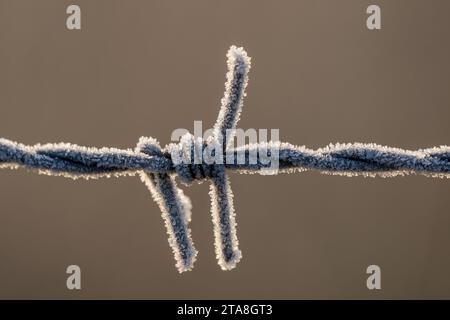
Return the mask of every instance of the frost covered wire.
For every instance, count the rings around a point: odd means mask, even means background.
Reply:
[[[7,168],[23,167],[36,170],[40,173],[51,175],[60,175],[71,178],[96,178],[101,177],[139,174],[142,180],[148,187],[160,209],[169,235],[169,243],[174,253],[177,269],[182,272],[192,269],[197,253],[192,241],[188,224],[191,218],[191,201],[176,184],[176,176],[185,185],[206,180],[210,180],[211,211],[214,230],[216,255],[221,269],[228,270],[234,268],[241,257],[236,234],[236,225],[232,192],[226,170],[235,170],[241,173],[260,173],[265,174],[269,164],[259,158],[253,159],[254,151],[260,148],[269,149],[276,146],[279,151],[279,172],[287,172],[309,170],[317,170],[323,173],[350,176],[373,176],[392,177],[397,175],[418,174],[433,177],[450,177],[450,147],[443,146],[413,151],[370,144],[355,143],[330,145],[324,148],[313,150],[287,143],[273,142],[262,142],[234,148],[227,148],[226,141],[221,141],[221,137],[226,137],[227,130],[235,129],[242,109],[250,66],[250,59],[242,48],[232,46],[228,52],[228,70],[224,96],[218,118],[214,128],[212,137],[206,144],[219,144],[225,151],[233,153],[235,161],[209,164],[204,161],[197,163],[179,163],[172,158],[174,154],[192,153],[192,148],[204,148],[204,144],[199,145],[192,135],[186,134],[177,144],[173,143],[162,149],[156,139],[141,137],[135,149],[97,148],[90,148],[64,143],[27,146],[0,137],[0,167]],[[244,162],[236,161],[238,153],[244,155]]]
[[[184,195],[183,190],[177,187],[174,176],[171,176],[167,173],[156,173],[141,171],[140,174],[141,179],[146,185],[160,208],[169,236],[169,243],[173,251],[175,257],[177,269],[182,272],[192,269],[197,253],[195,249],[190,235],[190,231],[187,225],[191,218],[191,203],[189,198]],[[164,156],[158,141],[152,138],[147,138],[141,137],[135,151],[145,153],[151,156]]]

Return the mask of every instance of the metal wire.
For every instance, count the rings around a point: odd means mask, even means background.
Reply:
[[[117,176],[139,174],[142,180],[146,184],[160,208],[169,236],[169,241],[175,256],[177,269],[181,272],[192,269],[197,253],[192,241],[188,226],[191,216],[191,204],[189,199],[177,185],[175,176],[187,185],[195,181],[210,180],[211,209],[214,228],[216,253],[219,265],[225,270],[233,269],[241,257],[236,234],[236,225],[232,193],[226,170],[236,170],[242,173],[260,172],[265,174],[269,165],[258,157],[252,157],[256,150],[277,148],[279,172],[289,172],[297,170],[318,170],[323,173],[353,176],[357,175],[390,177],[407,174],[420,174],[432,177],[450,177],[450,147],[443,146],[413,151],[370,144],[357,143],[332,145],[316,150],[273,141],[247,145],[228,150],[226,142],[220,138],[226,135],[227,130],[235,129],[242,109],[250,66],[250,59],[243,49],[232,46],[228,52],[228,70],[224,96],[212,137],[206,144],[202,142],[198,143],[192,135],[186,134],[180,141],[161,148],[157,140],[151,138],[141,137],[135,149],[124,150],[113,148],[90,148],[64,143],[27,146],[0,137],[0,167],[11,168],[23,167],[37,170],[41,173],[76,178],[95,178],[113,175]],[[223,150],[233,155],[232,160],[221,163],[194,163],[176,162],[173,158],[174,154],[192,153],[199,148],[203,150],[206,145],[219,144]],[[237,161],[239,154],[244,158],[241,162]]]

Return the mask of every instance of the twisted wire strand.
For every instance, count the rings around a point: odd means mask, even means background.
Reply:
[[[270,164],[262,160],[258,151],[276,149],[278,153],[279,169],[276,173],[310,170],[317,170],[323,173],[349,176],[390,177],[409,174],[419,174],[431,177],[450,178],[450,146],[444,146],[415,150],[407,150],[372,144],[355,143],[351,144],[337,144],[314,150],[301,146],[272,141],[246,145],[234,148],[227,144],[233,136],[228,136],[228,141],[222,141],[221,137],[225,137],[227,130],[235,129],[242,110],[251,62],[244,49],[232,46],[228,52],[228,70],[224,96],[222,100],[219,115],[213,130],[213,134],[207,143],[199,142],[190,134],[184,135],[178,144],[173,143],[163,148],[155,138],[141,137],[135,149],[100,148],[86,147],[66,143],[25,145],[0,137],[0,168],[13,168],[24,167],[44,174],[74,178],[94,178],[138,174],[148,188],[159,207],[169,235],[169,243],[173,251],[178,272],[192,270],[197,254],[188,225],[191,219],[191,201],[177,185],[176,176],[183,184],[188,185],[195,181],[210,180],[211,211],[214,231],[216,256],[219,264],[223,270],[233,269],[241,258],[236,231],[236,224],[232,190],[226,171],[235,170],[241,173],[256,173],[267,174]],[[178,163],[171,157],[175,154],[191,153],[196,149],[202,149],[209,144],[219,144],[225,153],[232,155],[231,161],[227,160],[223,164],[193,163]]]
[[[287,143],[279,143],[279,167],[281,172],[288,172],[293,169],[304,170],[317,170],[323,173],[331,173],[352,176],[383,176],[388,177],[400,174],[418,174],[435,177],[445,177],[450,178],[450,146],[444,146],[415,150],[408,150],[372,144],[356,143],[330,145],[316,150],[309,149],[304,146],[297,146]],[[72,144],[62,143],[28,146],[0,137],[0,167],[14,169],[20,167],[37,170],[41,173],[51,175],[61,175],[74,179],[83,178],[87,179],[107,176],[134,175],[143,170],[153,173],[176,173],[176,166],[170,158],[170,154],[166,152],[160,155],[148,154],[141,150],[85,147]],[[261,163],[259,157],[253,164],[251,154],[260,147],[270,149],[270,142],[242,146],[231,150],[237,159],[239,153],[244,155],[244,163],[230,162],[224,162],[225,169],[236,170],[240,173],[263,173],[262,168],[267,168],[267,164]]]

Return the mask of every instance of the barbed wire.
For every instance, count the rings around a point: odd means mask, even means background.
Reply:
[[[26,145],[0,137],[0,167],[5,168],[25,167],[49,175],[60,175],[71,178],[94,178],[138,174],[150,190],[162,213],[179,272],[191,270],[197,256],[188,225],[190,221],[192,208],[190,200],[177,185],[175,178],[178,177],[182,183],[188,185],[195,181],[210,180],[211,210],[214,228],[216,256],[222,269],[227,270],[233,269],[241,258],[236,231],[236,225],[232,192],[226,170],[236,170],[241,173],[259,173],[263,174],[309,170],[318,170],[323,173],[351,176],[373,176],[392,177],[398,175],[419,174],[431,177],[450,178],[450,146],[443,146],[413,151],[371,144],[354,143],[350,144],[338,144],[315,150],[276,141],[261,142],[228,149],[225,136],[229,139],[234,137],[228,133],[235,129],[242,109],[251,61],[244,49],[232,46],[228,52],[228,67],[227,80],[219,114],[212,135],[207,142],[200,141],[189,133],[185,134],[178,143],[172,143],[163,148],[155,138],[141,137],[135,149],[99,148],[85,147],[67,143]],[[224,154],[231,155],[231,161],[216,162],[210,163],[203,160],[198,163],[174,161],[174,155],[194,155],[197,150],[202,151],[210,145],[219,145]],[[259,152],[261,150],[276,150],[278,165],[274,172],[267,161],[263,161]]]

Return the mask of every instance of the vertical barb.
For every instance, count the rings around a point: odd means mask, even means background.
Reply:
[[[196,259],[197,252],[192,241],[188,224],[191,218],[191,203],[189,199],[176,184],[175,179],[168,174],[164,173],[148,173],[143,171],[140,174],[141,179],[146,185],[150,191],[153,198],[160,208],[162,215],[169,237],[169,243],[173,251],[176,262],[176,267],[180,273],[191,270]],[[141,138],[137,148],[141,151],[151,155],[160,154],[161,150],[156,140],[149,138]]]
[[[219,264],[223,270],[229,270],[234,268],[241,258],[241,253],[238,247],[238,241],[236,233],[236,228],[235,213],[233,203],[233,196],[228,177],[226,174],[224,165],[215,165],[210,188],[212,220],[213,220],[216,253]],[[213,139],[222,146],[223,156],[226,156],[227,145],[231,142],[234,137],[234,132],[242,110],[248,78],[248,73],[251,65],[251,61],[244,49],[231,46],[227,54],[227,63],[228,69],[224,95],[221,101],[221,106],[218,117],[213,130]]]
[[[243,100],[245,96],[245,90],[248,80],[248,73],[251,66],[251,59],[243,48],[238,48],[235,46],[231,46],[227,54],[227,61],[228,71],[226,76],[227,80],[225,84],[225,89],[224,96],[221,101],[221,106],[219,114],[215,124],[213,134],[216,139],[223,140],[224,146],[226,148],[226,141],[225,141],[227,130],[235,129],[241,113],[243,105]]]
[[[223,270],[232,270],[241,259],[241,252],[238,248],[238,241],[236,233],[236,225],[234,208],[233,203],[233,195],[225,169],[223,166],[215,166],[210,188],[211,206],[211,210],[214,230],[216,255],[219,264]]]

